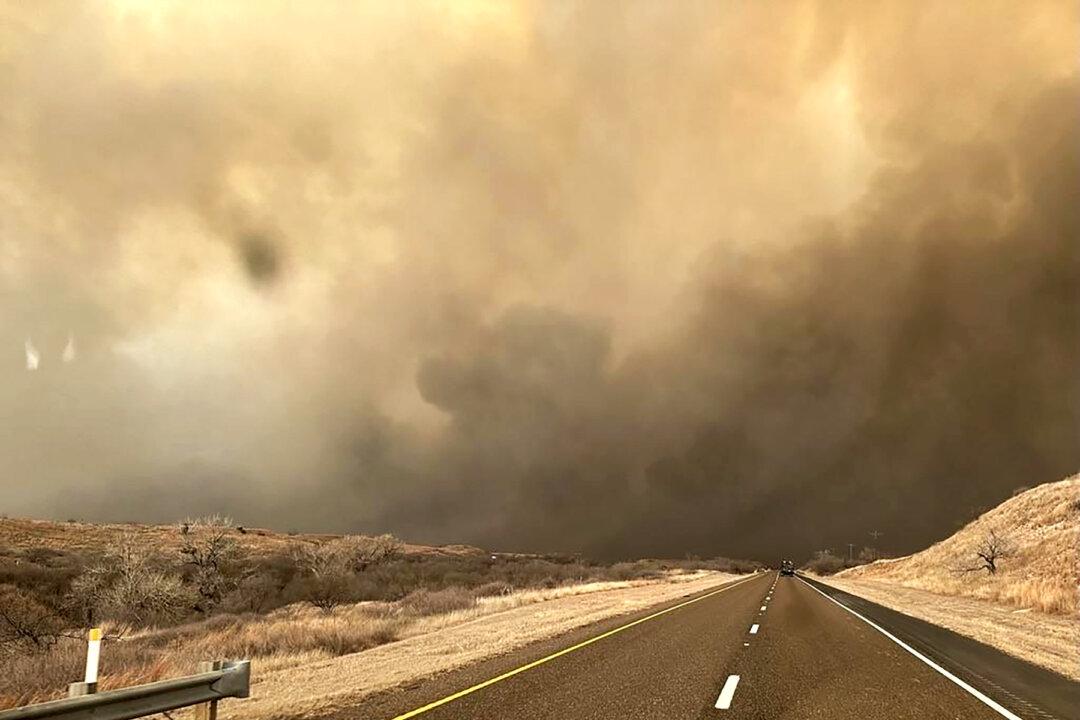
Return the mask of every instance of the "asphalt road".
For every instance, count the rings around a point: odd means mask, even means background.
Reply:
[[[878,606],[799,579],[769,572],[628,617],[614,619],[371,699],[333,718],[451,720],[656,720],[705,718],[901,720],[905,718],[973,720],[1011,718],[1034,720],[1080,718],[1079,685],[984,646]]]

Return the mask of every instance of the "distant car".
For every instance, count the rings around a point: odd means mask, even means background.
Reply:
[[[795,576],[795,567],[793,562],[789,560],[783,560],[780,567],[780,575]]]

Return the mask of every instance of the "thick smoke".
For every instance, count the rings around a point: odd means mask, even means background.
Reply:
[[[874,529],[892,551],[922,546],[1019,486],[1056,479],[1080,467],[1080,149],[1077,9],[1073,3],[830,3],[477,3],[208,6],[187,3],[43,5],[0,11],[0,338],[4,361],[0,443],[7,514],[163,521],[206,511],[227,511],[247,523],[331,530],[392,531],[413,539],[616,556],[695,553],[770,556],[869,542]],[[38,369],[27,370],[23,350],[28,337],[42,355]],[[69,334],[77,338],[77,358],[63,362]]]

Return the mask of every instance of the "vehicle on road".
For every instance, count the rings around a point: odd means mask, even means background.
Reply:
[[[781,562],[780,571],[780,575],[795,576],[795,567],[793,562],[785,559]]]

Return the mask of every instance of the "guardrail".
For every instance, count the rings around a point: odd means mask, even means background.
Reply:
[[[73,697],[0,712],[0,720],[128,720],[194,705],[201,705],[197,714],[202,720],[216,720],[216,702],[228,697],[243,698],[249,697],[250,679],[250,661],[204,663],[200,667],[201,672],[195,675],[91,694],[77,694],[84,691],[86,683],[74,683],[71,690]]]

